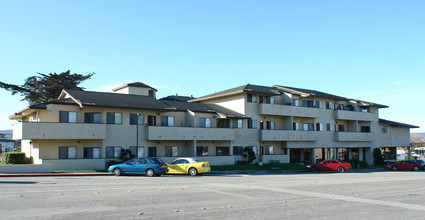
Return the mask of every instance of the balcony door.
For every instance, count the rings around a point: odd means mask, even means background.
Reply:
[[[148,115],[148,122],[149,126],[156,126],[156,116],[154,116]]]

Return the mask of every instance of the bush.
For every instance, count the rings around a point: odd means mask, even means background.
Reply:
[[[255,160],[256,159],[255,152],[253,151],[254,150],[248,147],[245,147],[243,150],[244,154],[243,155],[244,158],[248,158],[247,159],[248,164]]]
[[[384,159],[383,159],[381,150],[379,148],[375,148],[373,152],[374,161],[375,165],[384,165],[385,163]]]
[[[106,165],[108,169],[109,167],[109,166],[117,164],[120,164],[121,162],[122,161],[114,160],[110,160],[108,161],[107,161]]]
[[[4,164],[26,164],[26,157],[24,152],[5,152],[3,153],[2,162]]]
[[[368,162],[366,161],[359,161],[359,164],[360,168],[368,168]]]
[[[358,162],[353,160],[349,160],[345,162],[350,163],[351,167],[354,168],[358,168],[357,164],[358,166]]]

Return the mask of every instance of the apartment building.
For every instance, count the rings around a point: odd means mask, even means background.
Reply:
[[[14,125],[14,139],[22,139],[22,149],[36,164],[51,163],[54,169],[104,169],[106,161],[119,158],[121,149],[130,149],[136,156],[151,156],[160,157],[167,162],[177,157],[194,157],[214,165],[234,164],[238,161],[245,160],[243,148],[249,147],[254,151],[258,162],[280,161],[282,163],[312,161],[334,158],[344,160],[363,160],[373,163],[372,152],[374,148],[380,147],[380,138],[379,109],[387,106],[374,103],[341,97],[317,91],[276,85],[270,87],[253,85],[245,85],[198,98],[178,96],[171,96],[156,100],[157,90],[143,83],[131,83],[114,89],[112,93],[64,90],[56,101],[31,106],[13,115],[10,119],[20,121]]]

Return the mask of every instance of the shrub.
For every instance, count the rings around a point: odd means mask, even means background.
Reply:
[[[4,164],[25,164],[26,162],[26,157],[24,152],[5,152],[3,153],[2,162]]]
[[[247,158],[248,164],[255,160],[256,159],[255,154],[255,152],[253,151],[254,150],[248,147],[245,147],[243,150],[244,154],[243,155],[244,158]]]
[[[382,153],[380,149],[379,148],[375,148],[373,152],[374,161],[375,165],[381,165],[385,164],[385,162],[382,156]]]
[[[358,166],[357,167],[358,163],[356,161],[352,160],[349,160],[345,162],[350,163],[351,167],[353,168],[357,168]]]
[[[120,164],[121,162],[122,161],[114,160],[110,160],[108,161],[107,161],[106,165],[108,169],[109,167],[109,166],[117,164]]]
[[[359,164],[360,168],[368,168],[368,162],[366,161],[359,161]]]

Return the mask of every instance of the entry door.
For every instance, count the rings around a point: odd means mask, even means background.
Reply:
[[[149,114],[148,118],[148,122],[149,126],[156,126],[156,116],[150,116]]]

